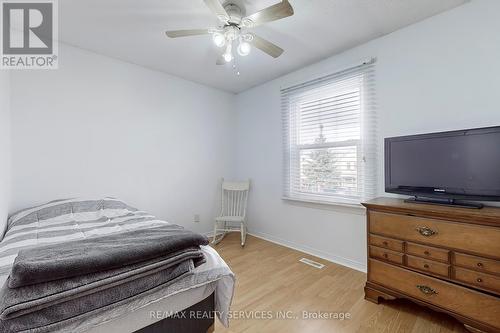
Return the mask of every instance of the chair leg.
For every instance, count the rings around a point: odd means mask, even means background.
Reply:
[[[214,230],[212,243],[213,245],[217,244],[217,238],[216,240],[217,234],[217,229],[218,223],[219,222],[215,221],[214,226]]]
[[[226,222],[223,222],[223,226],[222,229],[218,229],[218,222],[216,220],[214,228],[214,232],[213,239],[211,243],[212,245],[216,245],[217,244],[226,236],[227,232],[226,230],[227,228]],[[222,230],[223,232],[221,236],[217,238],[217,232],[218,230]]]
[[[246,235],[247,231],[245,222],[241,222],[240,226],[241,230],[241,245],[242,247],[245,246],[246,239]]]

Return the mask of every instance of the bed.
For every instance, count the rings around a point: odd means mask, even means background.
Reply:
[[[0,244],[0,283],[2,295],[7,295],[17,288],[33,288],[45,284],[57,285],[59,281],[72,280],[75,276],[62,276],[59,280],[56,275],[61,273],[61,264],[65,263],[65,254],[70,253],[67,257],[73,259],[81,244],[103,244],[109,239],[124,239],[125,244],[130,236],[134,242],[137,234],[149,237],[155,241],[145,242],[150,247],[160,246],[164,231],[177,233],[198,239],[202,237],[162,220],[113,198],[97,199],[73,199],[53,201],[43,205],[23,210],[10,216],[6,233]],[[76,304],[85,311],[42,324],[18,325],[4,325],[0,330],[12,332],[127,332],[150,333],[163,331],[204,332],[213,328],[215,316],[224,326],[228,326],[229,311],[234,291],[234,275],[224,261],[213,248],[206,245],[196,246],[196,251],[184,251],[184,253],[196,253],[197,259],[190,260],[189,266],[166,283],[160,283],[135,295],[124,296],[118,301],[100,306],[86,308],[80,303]],[[54,249],[64,249],[56,256],[57,260],[49,260],[57,270],[50,271],[51,281],[38,280],[31,270],[27,275],[32,281],[23,283],[18,273],[33,263],[38,270],[47,257],[45,252],[54,254]],[[1,299],[0,304],[0,325],[11,322],[8,312],[18,308],[20,304],[7,304]],[[110,252],[113,258],[120,258],[121,253]],[[23,318],[25,312],[19,311],[16,318]],[[88,290],[86,294],[99,295],[98,292]],[[40,317],[36,311],[29,309],[30,316],[32,312]],[[84,287],[93,283],[81,282]],[[102,272],[91,272],[90,277]],[[172,272],[179,271],[178,265]]]

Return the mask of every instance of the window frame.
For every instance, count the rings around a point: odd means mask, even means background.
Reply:
[[[283,117],[289,122],[285,126],[285,135],[288,130],[289,136],[284,140],[285,149],[289,150],[284,152],[285,160],[285,173],[284,192],[283,199],[288,200],[324,204],[353,206],[360,207],[360,203],[364,200],[368,199],[369,194],[366,188],[364,175],[367,167],[365,140],[363,127],[366,126],[365,114],[373,110],[366,110],[367,106],[365,104],[366,86],[367,76],[362,68],[357,75],[332,80],[333,84],[340,83],[338,90],[341,93],[342,82],[359,76],[360,81],[359,86],[359,116],[357,126],[359,126],[359,138],[321,143],[300,143],[300,133],[301,128],[300,123],[296,118],[300,118],[300,104],[304,102],[305,97],[301,97],[301,92],[295,95],[287,101],[287,109],[282,111],[288,113],[287,117]],[[301,152],[316,149],[320,149],[341,148],[342,147],[355,147],[356,151],[356,191],[356,195],[342,194],[329,194],[301,191]],[[307,89],[307,83],[301,85],[306,87],[304,95],[317,88],[313,86]],[[372,147],[372,149],[367,153],[376,155],[376,149]],[[371,172],[375,173],[376,165],[371,165]],[[363,63],[363,65],[370,65],[374,63],[374,59],[368,63]],[[335,90],[333,90],[332,97],[335,98]],[[375,146],[372,141],[371,146]],[[371,186],[376,188],[376,184]],[[293,181],[297,179],[298,174],[298,181]]]

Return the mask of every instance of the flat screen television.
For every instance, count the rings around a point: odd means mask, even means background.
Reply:
[[[464,202],[469,200],[476,201],[500,201],[500,126],[494,127],[482,128],[436,133],[388,138],[385,139],[385,188],[386,192],[413,196],[412,200],[419,202],[427,202],[450,205],[457,204],[479,208],[483,205]]]

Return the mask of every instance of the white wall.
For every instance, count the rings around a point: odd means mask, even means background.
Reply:
[[[371,56],[377,57],[377,86],[379,121],[379,153],[383,153],[383,137],[495,125],[500,125],[500,109],[498,98],[500,83],[500,19],[500,0],[473,0],[472,2],[320,62],[240,94],[237,98],[238,122],[238,149],[237,168],[239,176],[252,178],[253,185],[249,209],[250,231],[254,233],[363,270],[366,264],[366,234],[364,212],[345,208],[331,208],[325,209],[289,203],[281,200],[282,162],[280,99],[279,90],[284,87],[332,72]],[[379,167],[380,195],[383,195],[383,163],[380,157]]]
[[[233,169],[233,151],[232,130],[234,123],[234,95],[130,64],[65,45],[60,45],[60,69],[50,71],[17,71],[12,74],[13,210],[59,198],[82,196],[116,196],[133,205],[174,223],[181,224],[193,230],[205,232],[210,230],[217,203],[216,193],[218,180],[223,176],[230,177]],[[195,212],[201,214],[202,224],[192,223]]]
[[[11,159],[11,153],[10,130],[11,125],[10,116],[10,81],[9,79],[10,73],[4,70],[0,70],[0,240],[3,238],[8,212],[10,205],[10,181]]]
[[[364,211],[358,209],[297,204],[281,201],[282,164],[281,125],[279,88],[332,72],[370,56],[377,57],[377,70],[379,110],[379,151],[384,137],[500,124],[498,103],[500,38],[499,0],[474,0],[468,4],[358,47],[235,96],[170,76],[64,45],[60,49],[60,69],[55,71],[17,71],[11,74],[12,148],[12,210],[62,197],[111,195],[119,197],[158,216],[198,231],[209,231],[217,205],[217,179],[222,176],[251,177],[253,182],[249,210],[250,232],[359,269],[364,269],[366,264],[366,238]],[[8,107],[7,80],[2,76],[0,124],[0,185],[7,182],[0,192],[0,215],[4,215],[9,199],[8,183],[9,149]],[[380,194],[383,194],[382,158],[379,164]],[[194,213],[201,213],[202,224],[191,223]],[[237,131],[230,131],[236,123]]]

